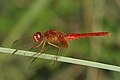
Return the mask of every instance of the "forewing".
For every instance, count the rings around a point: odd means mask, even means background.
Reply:
[[[38,43],[35,42],[32,37],[28,37],[26,38],[20,39],[13,42],[12,48],[14,48],[20,50],[30,50],[31,48],[32,47],[38,44]]]

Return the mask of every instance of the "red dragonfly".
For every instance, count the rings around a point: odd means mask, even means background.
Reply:
[[[61,48],[61,47],[64,48],[68,48],[68,41],[74,40],[75,39],[88,37],[93,36],[108,36],[112,33],[108,32],[99,32],[87,33],[83,34],[71,33],[64,34],[61,32],[54,29],[50,29],[52,30],[49,30],[45,32],[42,34],[39,32],[38,32],[34,34],[32,39],[35,44],[36,42],[36,45],[34,45],[30,48],[29,49],[29,50],[33,50],[37,48],[41,47],[41,48],[38,53],[37,53],[34,55],[32,56],[35,57],[32,61],[31,63],[33,63],[38,56],[47,50],[45,47],[47,45],[51,46],[55,48],[56,48],[57,52],[57,56],[58,56],[59,56]],[[14,42],[15,45],[20,42],[18,41],[20,40],[18,40]],[[16,51],[13,52],[13,54],[18,50],[17,48]],[[61,44],[59,45],[55,44],[57,43]],[[57,58],[56,56],[56,61],[57,59]]]

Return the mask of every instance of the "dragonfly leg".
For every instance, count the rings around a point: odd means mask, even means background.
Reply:
[[[43,53],[46,42],[47,41],[44,41],[41,49],[38,53],[34,54],[33,57],[36,57],[31,61],[31,65],[38,57],[39,56]]]
[[[30,47],[32,48],[28,51],[34,50],[33,49],[37,48],[42,45],[43,41],[43,40],[36,46]]]
[[[13,56],[18,50],[17,48],[11,55],[11,61]]]
[[[52,43],[48,42],[48,44],[56,48],[57,50],[57,54],[56,59],[54,62],[55,65],[55,61],[57,61],[58,58],[60,54],[60,47]]]
[[[17,49],[11,54],[13,55],[19,50]]]

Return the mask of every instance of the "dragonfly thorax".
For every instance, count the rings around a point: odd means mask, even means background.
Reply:
[[[63,36],[64,35],[60,32],[53,29],[52,29],[48,31],[43,34],[43,38],[47,41],[52,42],[60,42],[60,41]]]

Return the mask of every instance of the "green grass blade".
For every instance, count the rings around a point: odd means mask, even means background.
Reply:
[[[120,67],[118,66],[110,65],[96,62],[84,60],[72,58],[60,56],[58,59],[58,61],[63,62],[75,64],[87,66],[91,67],[104,69],[114,71],[120,72]],[[16,54],[24,56],[31,56],[37,52],[32,52],[28,51],[18,50],[18,52],[16,52]],[[6,48],[0,47],[0,53],[8,53],[12,54],[15,50],[15,49]],[[54,59],[56,58],[52,59],[55,55],[44,54],[40,54],[42,55],[37,58],[42,58],[52,60],[50,59],[54,60],[56,60]],[[26,54],[23,54],[24,53]]]

